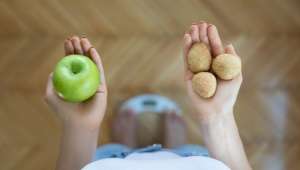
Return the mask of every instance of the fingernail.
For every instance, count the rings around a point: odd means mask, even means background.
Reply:
[[[191,26],[193,30],[193,28],[196,29],[197,29],[197,25],[193,25]]]
[[[203,25],[208,24],[204,22],[203,22],[198,25]]]
[[[208,24],[208,28],[209,27],[215,26],[212,24]]]
[[[88,49],[88,53],[91,53],[91,50],[95,47],[92,46]]]
[[[72,40],[76,38],[80,38],[76,35],[73,35],[71,38]]]

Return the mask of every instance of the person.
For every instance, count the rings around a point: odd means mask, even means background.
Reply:
[[[208,46],[214,56],[224,53],[228,53],[237,55],[235,50],[232,45],[223,46],[217,27],[206,22],[200,22],[198,23],[193,23],[184,35],[183,50],[184,66],[184,79],[187,89],[187,93],[196,111],[194,115],[196,121],[204,139],[204,143],[209,152],[209,156],[205,155],[202,147],[194,147],[184,146],[177,148],[162,149],[159,145],[153,145],[145,148],[135,149],[131,149],[122,145],[114,145],[114,147],[109,147],[103,146],[97,149],[98,134],[106,109],[108,93],[104,73],[100,56],[96,50],[91,44],[87,38],[80,38],[76,36],[66,40],[64,45],[66,55],[73,54],[83,54],[90,57],[94,61],[101,73],[101,83],[98,90],[91,100],[81,103],[69,103],[64,101],[58,97],[53,88],[52,81],[52,74],[50,74],[46,90],[45,98],[50,107],[57,113],[63,124],[63,130],[59,157],[57,163],[56,170],[75,170],[83,168],[84,170],[109,169],[113,170],[126,169],[134,170],[141,169],[174,169],[197,170],[206,169],[223,170],[227,169],[240,170],[250,170],[251,168],[244,150],[243,146],[234,117],[234,105],[236,101],[242,81],[242,74],[230,81],[226,81],[218,80],[218,85],[217,90],[214,96],[208,99],[204,99],[198,96],[192,88],[191,81],[193,75],[187,66],[186,61],[187,54],[193,43],[202,42]],[[129,145],[134,146],[135,140],[128,125],[127,131],[120,135],[119,141]],[[168,114],[165,119],[166,124],[172,127],[180,125],[177,118],[174,118],[174,114]],[[174,134],[164,138],[166,138],[165,142],[172,146],[176,145],[179,140],[171,136],[181,136]],[[123,115],[124,120],[126,116],[127,124],[133,124],[134,120],[129,112]],[[98,160],[92,161],[97,150]],[[173,128],[166,128],[170,135]],[[122,115],[118,115],[118,119],[122,119]],[[121,126],[121,121],[115,121]]]

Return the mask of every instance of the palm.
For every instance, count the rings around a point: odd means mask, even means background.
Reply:
[[[56,112],[62,120],[77,120],[83,124],[95,124],[96,127],[103,119],[106,107],[107,99],[107,91],[103,68],[101,60],[99,55],[97,51],[92,46],[88,39],[84,38],[80,39],[75,36],[69,40],[69,39],[65,41],[65,55],[76,54],[81,54],[90,57],[94,61],[98,68],[101,74],[100,79],[101,77],[101,82],[97,91],[95,95],[90,99],[84,102],[79,103],[75,103],[67,102],[58,97],[55,92],[53,88],[52,79],[52,75],[49,76],[46,95],[46,99],[49,104]]]
[[[212,25],[209,25],[204,22],[200,22],[202,23],[192,25],[190,30],[185,34],[184,41],[184,50],[185,72],[185,78],[187,86],[187,90],[190,97],[197,110],[201,113],[205,114],[212,113],[228,113],[232,109],[238,94],[239,90],[242,80],[242,75],[240,75],[236,78],[230,81],[225,81],[218,79],[218,86],[216,92],[214,96],[208,99],[202,98],[195,93],[192,87],[191,81],[193,76],[193,74],[188,68],[186,64],[186,57],[190,48],[194,43],[199,42],[205,43],[209,47],[211,52],[214,57],[223,53],[228,53],[232,54],[237,55],[234,50],[234,49],[231,45],[226,47],[224,49],[216,27]]]
[[[103,119],[104,114],[106,106],[106,98],[103,94],[99,93],[97,93],[93,98],[85,102],[79,103],[74,103],[66,102],[60,99],[57,103],[57,106],[61,109],[59,110],[61,111],[57,112],[61,118],[65,120],[72,119],[80,121],[83,123],[97,123]]]

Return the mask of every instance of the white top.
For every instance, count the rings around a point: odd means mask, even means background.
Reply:
[[[135,153],[128,155],[125,159],[115,158],[111,158],[99,160],[91,163],[84,167],[82,170],[230,170],[226,165],[219,161],[208,157],[198,156],[185,157],[181,157],[171,152],[163,151],[158,152],[144,153]]]

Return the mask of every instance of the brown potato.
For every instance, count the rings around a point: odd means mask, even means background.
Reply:
[[[193,72],[196,73],[203,71],[207,71],[211,68],[210,67],[212,61],[212,57],[209,50],[205,44],[203,43],[197,43],[193,45],[190,50],[187,57],[187,61],[189,69]]]
[[[199,73],[194,75],[192,81],[192,86],[195,92],[200,96],[204,98],[208,98],[213,96],[215,93],[217,85],[217,81],[215,76],[212,73],[208,72],[201,72]]]
[[[241,61],[239,57],[231,54],[222,54],[213,59],[212,68],[213,72],[221,79],[226,80],[230,80],[234,78],[241,73]]]

